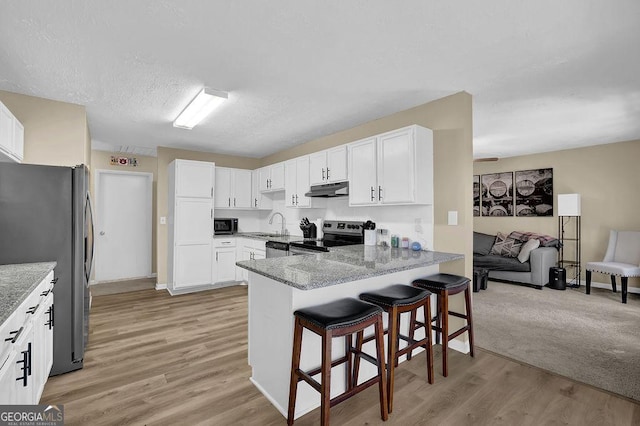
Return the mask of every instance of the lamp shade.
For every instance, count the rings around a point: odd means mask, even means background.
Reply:
[[[581,216],[581,199],[580,194],[558,194],[558,216]]]

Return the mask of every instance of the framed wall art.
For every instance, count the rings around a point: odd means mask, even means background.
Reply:
[[[474,175],[473,178],[473,216],[480,216],[480,175]]]
[[[516,216],[553,216],[553,168],[547,168],[545,169],[540,169],[517,171],[515,173],[515,190]]]
[[[481,176],[481,216],[513,216],[513,172],[501,172],[503,173],[486,174]]]

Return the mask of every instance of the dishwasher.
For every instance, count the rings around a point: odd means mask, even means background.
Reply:
[[[266,258],[284,257],[289,255],[289,243],[272,241],[268,241],[265,243],[266,253]]]

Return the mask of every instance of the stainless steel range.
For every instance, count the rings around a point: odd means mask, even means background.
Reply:
[[[309,254],[321,252],[328,252],[331,247],[358,244],[364,244],[364,222],[360,221],[350,221],[328,220],[323,223],[323,239],[306,239],[289,243],[289,255]]]

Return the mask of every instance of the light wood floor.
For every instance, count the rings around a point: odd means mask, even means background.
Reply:
[[[247,363],[247,287],[237,286],[171,298],[166,292],[151,290],[94,297],[90,320],[91,333],[83,370],[51,378],[45,388],[41,404],[64,404],[66,425],[120,425],[124,424],[283,425],[286,420],[249,381],[251,371]],[[475,359],[451,350],[449,378],[443,378],[437,368],[435,384],[427,384],[422,355],[402,364],[397,368],[394,411],[386,423],[380,421],[376,386],[331,409],[331,423],[338,425],[640,425],[640,405],[631,401],[530,366],[520,364],[479,349]],[[319,424],[319,409],[296,421],[296,425]],[[437,367],[441,359],[438,345],[435,350]]]

